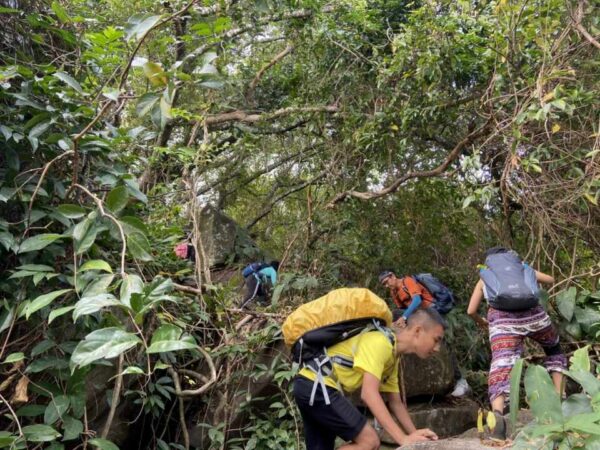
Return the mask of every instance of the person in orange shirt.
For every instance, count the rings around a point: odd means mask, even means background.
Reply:
[[[427,309],[433,305],[434,299],[431,293],[422,285],[416,281],[413,277],[407,276],[399,278],[391,271],[385,271],[380,274],[379,279],[380,283],[390,289],[392,299],[398,308],[404,310],[401,316],[395,322],[400,326],[405,326],[408,317],[418,309]]]
[[[434,306],[435,300],[432,294],[420,283],[410,276],[406,276],[398,278],[393,271],[386,270],[379,275],[379,280],[381,284],[389,289],[392,299],[398,308],[393,311],[394,323],[400,327],[405,327],[408,319],[417,309],[427,309]],[[471,389],[466,379],[462,376],[455,353],[449,347],[451,362],[454,374],[455,386],[450,395],[453,397],[462,397],[467,395]]]

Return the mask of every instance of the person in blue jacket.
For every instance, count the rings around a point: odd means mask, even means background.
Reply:
[[[245,308],[255,299],[262,304],[266,304],[271,294],[271,290],[277,282],[277,273],[279,266],[279,261],[271,261],[270,263],[258,265],[257,270],[253,270],[249,275],[245,277],[245,283],[246,291],[239,308]]]

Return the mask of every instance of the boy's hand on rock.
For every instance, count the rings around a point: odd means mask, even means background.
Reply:
[[[401,443],[402,445],[413,444],[417,442],[422,442],[431,441],[437,439],[437,435],[432,431],[426,428],[414,431],[409,435],[404,437],[404,439]],[[434,438],[429,436],[436,436]]]
[[[438,437],[436,433],[435,433],[431,430],[427,428],[423,429],[419,429],[417,430],[412,434],[417,434],[425,437],[429,440],[438,440]]]

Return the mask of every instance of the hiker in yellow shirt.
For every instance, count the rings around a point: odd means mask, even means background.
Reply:
[[[294,381],[294,396],[303,418],[307,450],[333,450],[336,436],[349,442],[337,450],[377,450],[380,444],[377,433],[367,420],[341,391],[349,393],[360,389],[362,399],[379,423],[399,445],[437,439],[437,435],[429,429],[416,429],[399,394],[398,375],[398,355],[412,352],[422,358],[427,358],[438,351],[444,334],[445,322],[434,309],[417,310],[410,316],[405,328],[392,328],[393,336],[389,336],[379,329],[363,333],[329,347],[326,352],[333,362],[333,374],[324,378],[328,399],[315,382],[317,374],[304,367]],[[382,393],[387,396],[389,408],[385,404]],[[394,415],[400,425],[394,421]]]

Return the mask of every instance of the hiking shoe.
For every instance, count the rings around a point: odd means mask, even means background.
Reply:
[[[460,378],[456,383],[454,389],[450,394],[450,396],[455,397],[463,397],[470,393],[471,389],[466,379],[462,378]]]
[[[496,420],[496,424],[495,429],[491,431],[490,438],[494,440],[503,441],[507,440],[507,426],[506,421],[503,415],[498,411],[494,411],[494,415]]]

